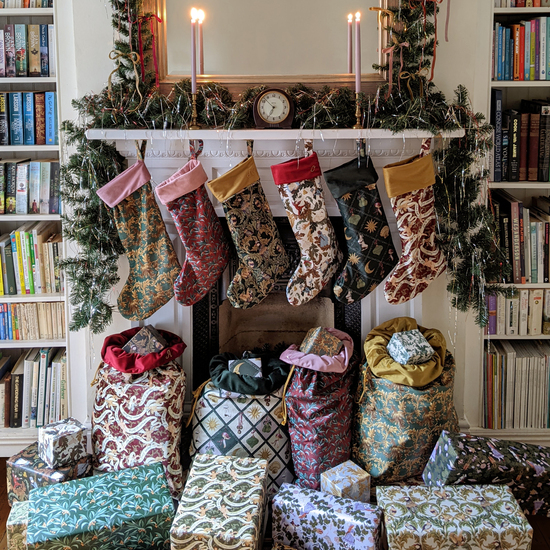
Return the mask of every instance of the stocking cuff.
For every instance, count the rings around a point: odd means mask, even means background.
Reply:
[[[435,173],[433,165],[432,155],[429,154],[423,157],[417,155],[396,163],[386,165],[383,169],[386,190],[389,198],[395,197],[400,195],[431,186],[435,183]]]
[[[244,189],[260,180],[253,157],[250,157],[245,160],[221,176],[209,182],[208,186],[218,201],[223,202]]]
[[[193,159],[188,162],[169,178],[157,186],[155,191],[161,202],[165,205],[170,202],[197,189],[207,181],[207,176],[201,163],[197,159]]]
[[[125,170],[104,186],[97,190],[97,194],[111,209],[146,183],[150,181],[151,177],[149,172],[143,161],[138,160],[135,164]]]
[[[321,176],[321,172],[317,155],[314,153],[309,156],[291,160],[283,163],[271,166],[271,169],[275,184],[278,185],[293,183],[316,178]]]
[[[366,163],[359,166],[356,158],[330,170],[325,171],[323,174],[329,190],[334,198],[337,199],[346,194],[368,186],[374,186],[368,189],[375,189],[378,175],[369,156]]]

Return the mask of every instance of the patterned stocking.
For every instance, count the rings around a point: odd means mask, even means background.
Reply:
[[[207,180],[207,176],[200,162],[192,159],[167,180],[158,185],[155,191],[161,202],[166,205],[176,225],[177,230],[186,250],[185,263],[174,285],[175,299],[183,305],[188,306],[195,304],[203,298],[220,277],[228,263],[230,255],[230,249],[218,217],[215,212],[204,185]]]
[[[436,223],[433,186],[435,178],[432,155],[423,156],[417,155],[403,161],[388,165],[383,169],[386,189],[396,216],[398,229],[402,243],[402,254],[398,264],[393,270],[385,284],[385,297],[390,304],[400,304],[408,301],[425,290],[429,284],[446,269],[445,257],[436,242]]]
[[[240,262],[239,268],[227,291],[228,299],[233,307],[245,309],[253,307],[262,301],[272,289],[278,279],[288,267],[289,261],[262,187],[253,157],[245,160],[218,178],[209,182],[208,186],[214,195],[223,205],[227,221]]]
[[[341,264],[343,255],[339,248],[334,231],[327,212],[321,185],[321,172],[317,156],[314,152],[312,155],[299,159],[272,166],[271,170],[301,252],[300,263],[289,281],[286,293],[289,303],[294,306],[302,305],[315,297],[330,280]]]

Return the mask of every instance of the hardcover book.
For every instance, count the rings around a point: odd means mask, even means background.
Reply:
[[[17,163],[9,161],[5,163],[5,165],[6,205],[6,214],[14,214],[16,210],[16,170]]]
[[[48,24],[40,24],[40,47],[40,55],[41,77],[49,77],[49,68],[48,45]]]
[[[48,24],[48,48],[49,70],[49,77],[56,77],[56,63],[55,40],[55,29],[53,24]]]
[[[9,92],[9,117],[10,139],[10,145],[24,145],[23,114],[23,101],[22,92]]]
[[[57,109],[56,98],[56,92],[45,92],[45,123],[46,145],[57,145],[58,143]]]
[[[41,77],[40,45],[40,25],[36,24],[30,24],[28,27],[28,75],[31,77]]]
[[[491,92],[492,97],[491,100],[491,123],[494,127],[494,181],[498,182],[502,181],[502,102],[502,89],[492,89]]]
[[[34,92],[23,92],[23,122],[24,126],[23,130],[24,136],[24,145],[35,145],[35,127],[34,114],[35,110],[34,103]]]
[[[4,32],[4,28],[0,29],[0,77],[6,77],[5,70],[5,53]]]
[[[34,92],[35,114],[35,145],[46,145],[45,124],[45,92]]]
[[[160,333],[151,325],[146,325],[131,339],[121,348],[128,353],[136,353],[140,355],[146,355],[150,353],[158,353],[169,346]]]
[[[25,24],[14,24],[14,39],[15,53],[16,77],[26,77],[28,72],[27,59],[27,29]]]
[[[15,61],[16,57],[15,44],[15,32],[13,24],[5,24],[4,27],[4,36],[5,58],[5,69],[6,77],[16,77],[16,66]]]
[[[17,164],[16,175],[16,214],[28,214],[28,203],[29,191],[28,187],[29,181],[29,162],[22,162]]]
[[[8,92],[0,92],[0,145],[9,145],[9,130],[8,111],[8,107],[9,99]]]
[[[60,214],[60,165],[58,161],[52,161],[50,171],[50,188],[49,211],[50,214]]]

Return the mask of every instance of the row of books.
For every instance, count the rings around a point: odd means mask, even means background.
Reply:
[[[64,292],[64,275],[59,266],[59,260],[63,258],[62,244],[63,240],[61,234],[57,232],[57,222],[41,222],[28,222],[9,233],[0,236],[0,255],[2,284],[0,286],[0,295],[25,295],[59,293]]]
[[[494,8],[513,8],[536,7],[550,7],[550,0],[494,0]]]
[[[47,347],[25,350],[14,363],[11,357],[1,357],[0,362],[0,426],[12,428],[28,428],[39,427],[68,417],[67,365],[65,348],[55,348]]]
[[[27,91],[17,92],[0,92],[0,145],[59,145],[58,115],[57,106],[57,92],[33,92]]]
[[[494,128],[494,141],[492,171],[491,177],[493,182],[508,181],[531,181],[548,182],[550,178],[550,99],[521,100],[520,110],[510,109],[502,110],[502,89],[492,89],[491,122]]]
[[[494,23],[492,57],[492,79],[500,81],[504,80],[527,81],[550,80],[550,27],[547,16],[542,16],[507,26],[504,26],[498,22]]]
[[[54,0],[0,0],[0,8],[10,9],[27,8],[49,8],[53,7]]]
[[[49,159],[32,161],[28,159],[12,160],[0,161],[0,214],[59,214],[61,210],[60,189],[60,166],[59,161]]]
[[[488,323],[484,330],[486,335],[504,335],[535,336],[543,334],[550,335],[550,289],[520,289],[512,295],[507,297],[503,295],[486,295],[486,302],[489,315]]]
[[[510,341],[503,340],[489,342],[484,354],[483,375],[483,427],[490,429],[523,429],[528,428],[545,429],[550,427],[549,391],[550,363],[550,344],[546,341]]]
[[[53,24],[5,24],[0,30],[0,77],[56,77],[55,39],[55,30]]]
[[[0,304],[0,340],[7,340],[11,341],[20,340],[55,340],[65,338],[65,317],[64,302],[33,302],[27,303]]]

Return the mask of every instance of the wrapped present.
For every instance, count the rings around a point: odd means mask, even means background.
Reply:
[[[343,344],[341,340],[322,327],[316,327],[308,331],[300,346],[299,350],[304,353],[310,353],[322,356],[334,356],[340,353],[343,346]]]
[[[455,433],[443,430],[423,471],[424,482],[429,486],[439,486],[461,484],[505,484],[511,489],[521,508],[525,514],[550,516],[550,448],[536,445],[476,436],[462,433]]]
[[[506,547],[507,550],[530,550],[533,531],[508,487],[501,485],[464,485],[440,488],[417,486],[385,486],[376,488],[376,494],[379,506],[383,509],[389,550],[415,550],[419,548],[437,548],[441,550],[451,550],[459,547],[485,549]]]
[[[321,548],[340,549],[344,550],[359,549],[363,550],[379,548],[381,532],[381,510],[376,506],[289,484],[284,484],[273,500],[272,531],[273,543],[292,547],[297,550],[317,550]]]
[[[87,431],[85,426],[73,418],[69,418],[56,422],[52,423],[38,429],[38,450],[40,458],[51,468],[58,468],[67,464],[75,463],[87,454]]]
[[[7,460],[6,464],[8,500],[11,506],[14,502],[28,500],[29,493],[33,488],[89,476],[92,474],[92,455],[86,455],[76,462],[57,469],[50,468],[40,457],[38,451],[38,442],[35,442]]]
[[[267,461],[262,459],[221,456],[198,454],[195,458],[186,483],[170,533],[172,550],[206,550],[212,548],[251,549],[260,549],[262,543],[264,519],[264,510],[266,502]]]
[[[21,502],[14,502],[9,514],[6,526],[7,548],[10,550],[27,550],[27,536],[28,514],[29,501],[23,501]]]
[[[134,550],[165,549],[169,547],[169,534],[174,515],[174,507],[162,465],[157,463],[72,481],[59,485],[38,488],[31,491],[29,502],[29,519],[27,531],[28,549],[85,548],[92,550],[103,550],[109,548],[130,548]]]
[[[321,491],[337,496],[365,502],[370,502],[370,474],[350,460],[326,471],[321,474]]]
[[[158,353],[169,346],[168,344],[161,334],[151,325],[146,325],[125,344],[122,349],[128,353],[136,353],[140,355],[146,355],[150,353]]]
[[[263,376],[262,371],[262,365],[261,358],[242,358],[244,359],[229,360],[228,364],[229,372],[241,375],[245,375],[259,378]]]
[[[393,360],[403,365],[410,364],[420,364],[429,360],[435,354],[434,350],[422,333],[417,329],[394,333],[386,346],[388,351]]]

